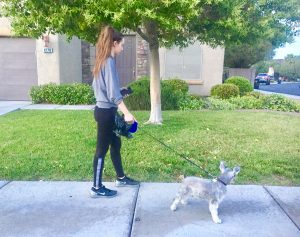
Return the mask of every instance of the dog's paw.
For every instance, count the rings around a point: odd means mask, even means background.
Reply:
[[[176,211],[177,207],[175,205],[171,205],[170,208],[172,211]]]
[[[181,204],[183,205],[187,205],[188,203],[188,201],[186,200],[181,200]]]
[[[218,218],[212,220],[215,222],[213,223],[220,224],[222,223],[222,220]]]

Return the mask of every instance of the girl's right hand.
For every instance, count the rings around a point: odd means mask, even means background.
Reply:
[[[134,123],[135,119],[133,115],[130,113],[128,113],[124,115],[124,118],[125,122],[129,123],[130,124]]]

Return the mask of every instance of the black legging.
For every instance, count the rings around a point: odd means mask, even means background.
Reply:
[[[98,188],[102,186],[102,176],[104,164],[104,159],[108,150],[110,145],[110,153],[111,157],[116,173],[118,177],[123,177],[124,175],[121,159],[120,148],[121,150],[121,140],[113,131],[115,115],[117,111],[117,108],[100,108],[96,106],[94,112],[94,116],[97,123],[97,139],[96,152],[94,158],[93,166],[94,170],[94,187]]]

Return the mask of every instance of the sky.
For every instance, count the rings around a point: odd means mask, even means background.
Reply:
[[[284,59],[288,54],[292,54],[296,56],[300,55],[300,36],[298,36],[294,38],[294,43],[290,44],[287,44],[283,47],[279,48],[275,50],[275,56],[272,58],[277,59]]]

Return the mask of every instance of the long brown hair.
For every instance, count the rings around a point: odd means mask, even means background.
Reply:
[[[123,34],[117,31],[113,28],[110,26],[107,26],[103,27],[99,35],[96,46],[96,52],[95,65],[93,70],[93,74],[96,79],[101,68],[104,64],[107,58],[111,55],[111,51],[114,41],[121,42],[123,38]]]

